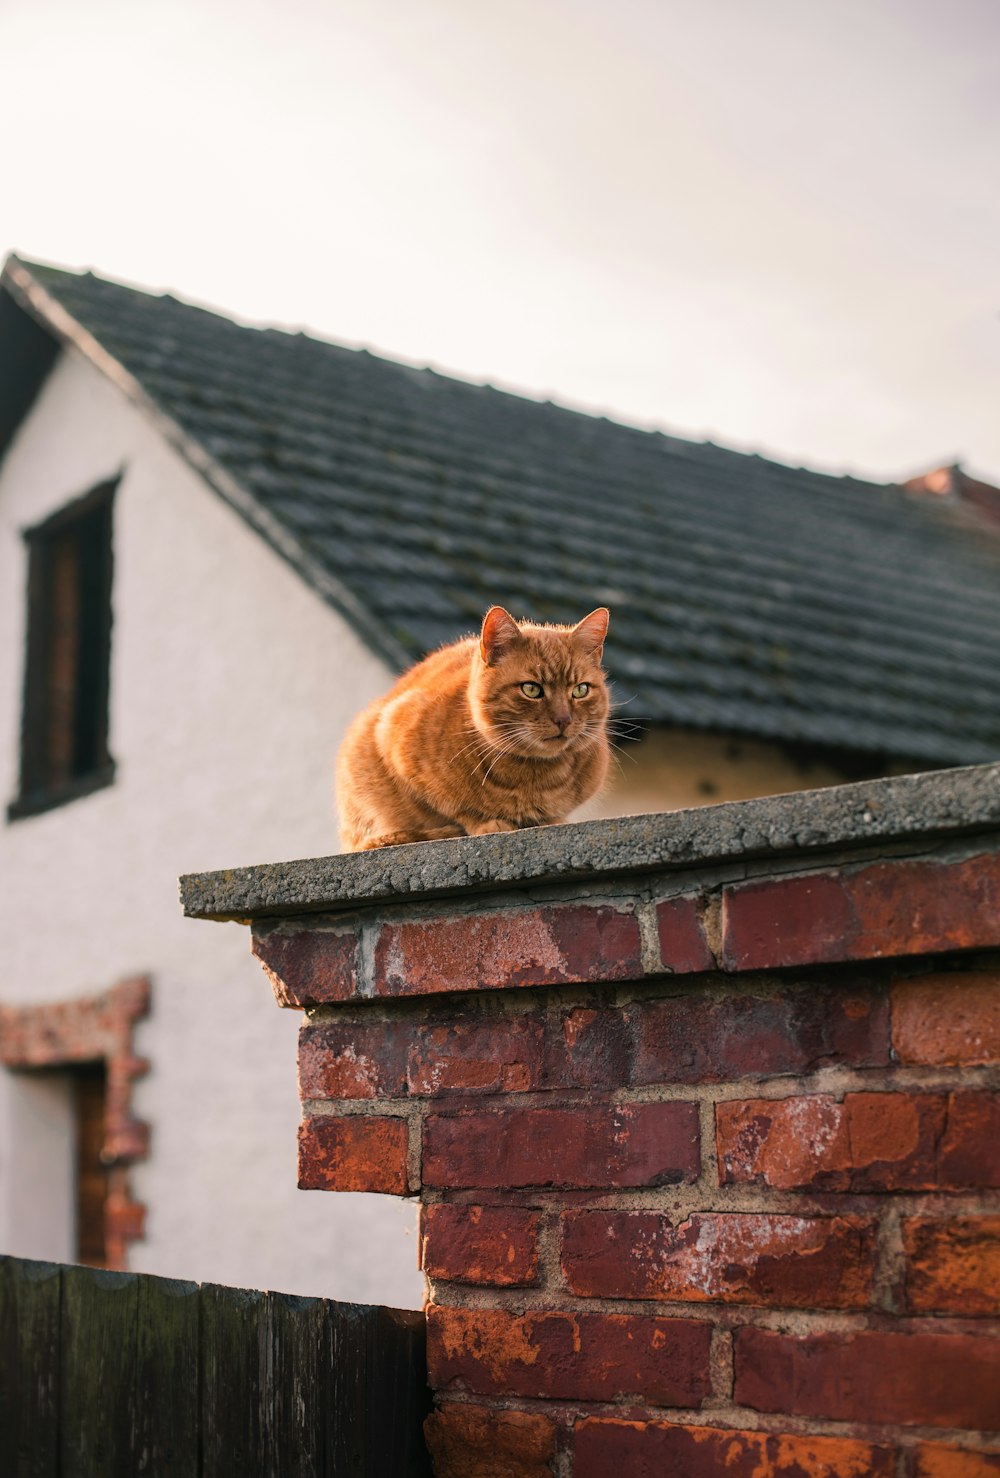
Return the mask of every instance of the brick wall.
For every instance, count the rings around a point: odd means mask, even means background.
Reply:
[[[865,1478],[983,1478],[1000,1470],[1000,837],[977,826],[931,845],[915,824],[913,840],[817,856],[815,838],[750,863],[630,873],[620,862],[584,883],[457,887],[442,900],[387,898],[328,912],[258,904],[252,944],[282,1003],[301,1007],[299,1183],[305,1188],[419,1195],[431,1382],[437,1399],[427,1432],[438,1478],[641,1478],[675,1474],[693,1478]]]

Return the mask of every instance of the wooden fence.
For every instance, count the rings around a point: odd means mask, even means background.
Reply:
[[[429,1406],[424,1355],[424,1318],[417,1313],[2,1257],[0,1261],[0,1473],[5,1478],[132,1478],[143,1474],[201,1478],[422,1478],[430,1473],[421,1427]]]

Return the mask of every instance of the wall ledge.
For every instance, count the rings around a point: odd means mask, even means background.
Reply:
[[[577,881],[615,881],[629,874],[682,870],[792,855],[800,862],[840,851],[869,855],[880,847],[904,841],[913,849],[946,837],[971,836],[1000,827],[1000,767],[1000,763],[877,780],[686,810],[539,828],[510,834],[458,839],[187,875],[180,879],[181,902],[187,917],[238,921],[354,909],[362,906]]]

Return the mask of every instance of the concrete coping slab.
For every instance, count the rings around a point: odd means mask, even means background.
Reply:
[[[194,918],[248,922],[258,918],[354,909],[367,905],[584,880],[607,882],[628,874],[694,869],[736,861],[829,852],[884,843],[928,841],[1000,827],[1000,767],[999,763],[897,777],[677,811],[529,829],[515,833],[455,839],[186,875],[179,880],[184,914]]]

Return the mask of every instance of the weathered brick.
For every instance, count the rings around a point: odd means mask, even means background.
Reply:
[[[299,1085],[302,1098],[350,1099],[521,1091],[536,1087],[541,1081],[544,1032],[542,1021],[534,1017],[507,1018],[496,1016],[478,1018],[473,1015],[461,1020],[452,1016],[434,1020],[398,1019],[343,1022],[337,1019],[303,1025],[299,1045]]]
[[[619,1089],[632,1081],[632,1046],[630,1025],[626,1014],[621,1008],[580,1006],[563,1011],[547,1040],[545,1064],[546,1080],[550,1086]]]
[[[947,950],[1000,945],[1000,854],[990,853],[956,861],[890,861],[849,870],[831,871],[727,886],[722,893],[723,968],[733,971],[932,953]]]
[[[955,1065],[973,1066],[1000,1062],[1000,971],[940,973],[895,982],[892,991],[892,1039],[895,1052],[902,1063],[939,1066]]]
[[[640,934],[635,915],[602,904],[499,909],[483,913],[382,925],[375,953],[375,992],[391,996],[626,979],[642,974]]]
[[[664,1103],[578,1105],[558,1108],[522,1108],[428,1116],[424,1124],[423,1179],[427,1186],[447,1188],[485,1188],[558,1186],[570,1188],[651,1186],[696,1180],[700,1167],[698,1109],[694,1103],[672,1101]]]
[[[606,1401],[633,1394],[659,1406],[698,1406],[709,1391],[710,1324],[694,1320],[588,1313],[530,1312],[520,1315],[501,1309],[463,1309],[431,1305],[428,1309],[428,1374],[433,1387],[442,1391],[454,1386],[482,1394]]]
[[[556,1449],[556,1426],[544,1415],[509,1409],[498,1410],[470,1404],[449,1402],[440,1406],[425,1422],[425,1434],[436,1478],[549,1478]]]
[[[757,1410],[844,1421],[990,1430],[1000,1424],[1000,1340],[970,1335],[865,1331],[794,1336],[746,1326],[735,1334],[735,1401]]]
[[[407,1062],[407,1090],[413,1095],[436,1096],[451,1092],[468,1094],[523,1091],[537,1087],[541,1081],[544,1031],[541,1019],[529,1016],[508,1018],[496,1016],[477,1019],[473,1017],[427,1024],[413,1031]]]
[[[1000,1095],[970,1092],[946,1095],[931,1093],[847,1093],[842,1103],[828,1095],[723,1102],[716,1105],[716,1126],[720,1184],[761,1182],[777,1189],[807,1189],[856,1192],[929,1189],[956,1190],[1000,1185],[1000,1159],[995,1152],[1000,1129]]]
[[[995,1448],[991,1451],[975,1450],[952,1445],[929,1443],[919,1443],[916,1448],[914,1457],[913,1478],[996,1478],[1000,1473],[1000,1449]]]
[[[701,918],[701,895],[686,895],[661,901],[656,908],[658,935],[662,961],[665,969],[674,974],[696,973],[715,970],[717,965],[707,940]]]
[[[526,1209],[488,1206],[439,1204],[422,1208],[420,1228],[421,1267],[430,1278],[497,1286],[520,1286],[533,1284],[537,1279],[540,1214]]]
[[[682,1478],[891,1478],[897,1469],[893,1449],[850,1438],[733,1430],[650,1421],[586,1418],[574,1427],[574,1478],[607,1478],[616,1472],[631,1478],[676,1475]]]
[[[318,1023],[306,1022],[300,1030],[298,1059],[300,1096],[304,1099],[366,1099],[384,1096],[399,1097],[406,1093],[405,1042],[401,1040],[403,1023],[381,1021],[345,1022],[335,1019]]]
[[[252,937],[252,952],[260,961],[271,983],[278,1004],[287,1007],[302,1007],[348,1000],[357,994],[355,963],[357,939],[353,931],[310,928],[286,932],[275,930],[254,930]]]
[[[861,1308],[869,1302],[874,1271],[875,1226],[872,1221],[850,1217],[805,1217],[757,1214],[696,1214],[673,1226],[668,1216],[652,1211],[572,1211],[562,1216],[562,1268],[569,1289],[580,1296],[750,1303],[783,1307]]]
[[[726,1081],[745,1077],[762,1078],[782,1074],[804,1074],[826,1065],[881,1066],[889,1062],[888,1013],[886,1002],[873,991],[833,989],[812,984],[787,989],[781,994],[687,995],[635,1004],[629,1011],[637,1041],[633,1080],[637,1083]]]
[[[918,1217],[905,1219],[902,1224],[903,1247],[906,1259],[905,1288],[905,1307],[915,1313],[933,1312],[970,1316],[1000,1315],[1000,1216],[949,1218]]]
[[[368,1118],[356,1114],[348,1117],[318,1116],[303,1121],[299,1128],[299,1187],[306,1190],[359,1191],[406,1195],[408,1191],[407,1162],[408,1127],[405,1119],[385,1116]]]

